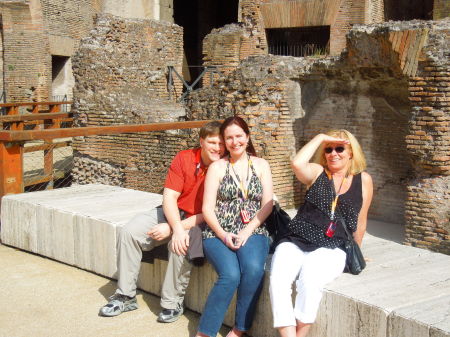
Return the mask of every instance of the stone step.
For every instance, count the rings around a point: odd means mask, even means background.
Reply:
[[[309,336],[314,337],[437,337],[450,336],[450,256],[404,245],[367,234],[363,244],[363,251],[368,261],[366,269],[358,276],[344,274],[326,287],[317,320]],[[61,189],[4,196],[2,200],[1,211],[1,238],[3,243],[49,257],[114,279],[116,272],[116,240],[118,231],[134,214],[159,205],[162,199],[161,195],[105,185],[80,185]],[[216,278],[214,270],[209,264],[194,268],[186,297],[186,306],[195,311],[201,312],[208,293]],[[276,332],[272,327],[272,319],[268,289],[269,280],[267,272],[264,289],[258,304],[256,317],[250,335],[261,337],[275,336]],[[167,264],[163,259],[155,258],[153,263],[142,263],[138,284],[141,289],[159,295]],[[225,324],[233,325],[234,301],[225,319]],[[380,227],[380,223],[372,222],[369,226],[369,234],[371,225]],[[270,265],[270,259],[266,263],[267,270]],[[296,210],[288,210],[292,216]]]

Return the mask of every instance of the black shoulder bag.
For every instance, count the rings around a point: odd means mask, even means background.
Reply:
[[[282,239],[288,232],[288,225],[291,220],[290,216],[283,210],[277,201],[273,207],[271,214],[268,217],[265,222],[266,223],[266,227],[272,239],[272,243],[271,247],[270,252],[274,251],[275,247],[281,238]]]
[[[344,271],[352,274],[357,275],[366,267],[366,263],[361,250],[359,246],[354,239],[352,235],[347,228],[344,218],[340,215],[339,219],[342,223],[342,224],[347,236],[347,240],[345,242],[344,246],[346,254],[346,266]]]

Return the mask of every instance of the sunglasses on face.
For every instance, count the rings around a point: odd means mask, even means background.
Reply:
[[[345,148],[344,146],[338,146],[336,147],[326,147],[324,150],[326,154],[329,154],[333,152],[333,150],[337,152],[335,153],[340,153],[344,152]]]

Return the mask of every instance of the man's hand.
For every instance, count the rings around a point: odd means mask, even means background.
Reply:
[[[189,236],[187,232],[183,230],[179,231],[176,231],[173,233],[171,243],[170,243],[172,251],[176,253],[176,254],[180,256],[184,256],[187,254],[187,250],[189,246]]]
[[[161,241],[167,238],[171,235],[171,230],[170,226],[166,223],[160,223],[155,226],[146,234],[154,240]]]

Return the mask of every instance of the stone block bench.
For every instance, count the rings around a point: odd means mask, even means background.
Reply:
[[[313,337],[450,337],[450,256],[410,247],[367,235],[362,249],[369,261],[365,270],[358,276],[344,274],[325,289],[316,324],[309,334]],[[83,185],[49,191],[35,192],[6,196],[2,199],[1,212],[1,235],[2,243],[35,253],[112,278],[116,277],[116,241],[118,230],[135,214],[160,204],[162,197],[156,194],[103,185]],[[194,268],[185,301],[186,306],[192,310],[201,312],[208,293],[216,279],[215,272],[209,264]],[[155,258],[152,263],[143,262],[138,282],[139,288],[159,296],[167,264],[164,259]],[[268,291],[268,271],[263,293],[259,301],[255,320],[250,335],[257,337],[270,337],[278,335],[273,328]],[[224,323],[232,326],[234,312],[229,310]]]

